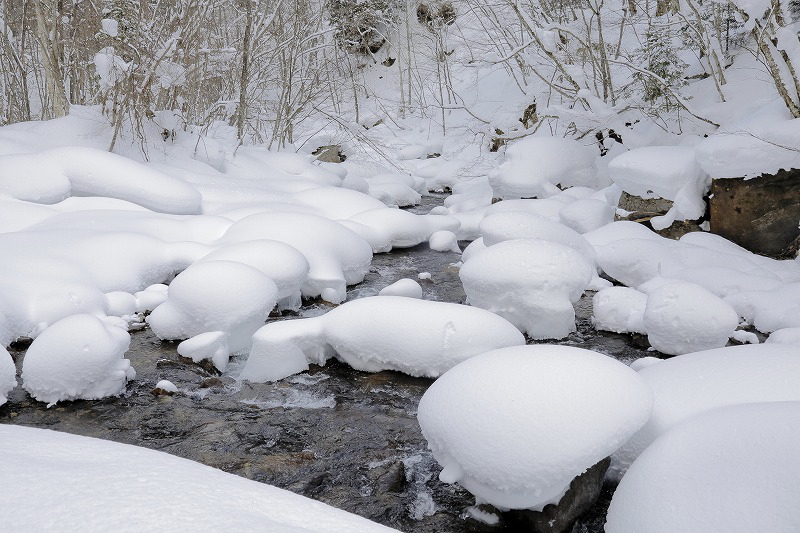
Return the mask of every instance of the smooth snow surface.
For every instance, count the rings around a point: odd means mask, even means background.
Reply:
[[[506,151],[506,161],[488,176],[495,195],[500,198],[546,197],[560,192],[556,185],[571,186],[577,185],[590,186],[594,185],[596,172],[594,161],[596,153],[594,149],[583,145],[577,141],[571,139],[552,137],[530,137],[513,143]]]
[[[612,466],[609,472],[612,477],[620,477],[635,459],[656,439],[678,423],[696,414],[727,405],[773,401],[800,401],[800,360],[796,346],[779,344],[761,344],[728,347],[682,355],[668,359],[638,371],[655,393],[655,403],[652,415],[644,426],[612,456]]]
[[[415,280],[408,278],[403,278],[383,288],[379,293],[380,296],[401,296],[421,299],[423,294],[421,285]]]
[[[685,146],[656,146],[637,148],[626,152],[613,159],[608,166],[611,179],[627,193],[644,198],[655,198],[659,197],[671,200],[675,200],[679,191],[688,184],[699,180],[705,175],[696,160],[694,148]]]
[[[648,293],[643,316],[644,326],[651,346],[665,354],[676,355],[697,351],[724,347],[738,325],[738,316],[735,310],[724,301],[699,285],[679,282],[667,284]]]
[[[679,531],[703,531],[791,533],[800,530],[800,485],[796,482],[800,474],[800,425],[800,401],[789,401],[730,406],[705,412],[676,425],[657,440],[636,460],[618,486],[610,505],[605,530],[609,533],[671,533]]]
[[[177,385],[168,380],[161,380],[157,382],[154,388],[170,393],[174,393],[178,391]]]
[[[32,397],[51,406],[60,401],[79,399],[98,399],[119,394],[124,391],[127,381],[134,378],[136,373],[124,355],[129,346],[130,337],[126,330],[110,320],[106,322],[92,315],[78,314],[66,317],[46,329],[29,347],[24,357],[21,374],[23,386]]]
[[[592,279],[594,268],[581,253],[569,246],[555,242],[533,239],[515,239],[501,242],[470,256],[460,269],[460,275],[469,304],[494,312],[510,321],[522,331],[536,339],[563,338],[576,329],[573,302],[578,300]]]
[[[3,527],[13,531],[45,531],[57,527],[60,531],[91,532],[124,531],[158,531],[168,529],[203,531],[259,530],[280,533],[343,533],[395,531],[352,514],[269,485],[253,481],[165,453],[122,444],[47,430],[2,424],[0,428],[0,447],[5,455],[0,465],[0,476],[10,489],[0,501],[0,513],[3,517]]]
[[[794,327],[790,328],[786,328],[773,331],[765,342],[768,343],[787,344],[800,345],[800,327]]]
[[[444,374],[428,389],[420,401],[417,418],[433,455],[443,467],[439,478],[446,483],[458,483],[475,495],[477,499],[502,508],[528,508],[541,510],[544,505],[558,501],[566,491],[572,479],[613,452],[648,419],[653,403],[653,393],[637,373],[613,359],[595,352],[566,346],[536,345],[498,349],[469,359]]]
[[[477,308],[456,304],[422,300],[400,296],[378,296],[359,299],[342,305],[319,317],[273,322],[263,327],[254,335],[252,349],[240,378],[255,382],[274,381],[307,369],[309,363],[324,364],[327,359],[334,356],[358,370],[373,372],[384,370],[396,370],[415,376],[436,377],[465,359],[495,348],[525,344],[524,338],[514,326],[499,316]]]
[[[249,348],[252,335],[264,322],[277,301],[278,289],[275,283],[259,270],[242,263],[231,261],[216,260],[196,263],[177,276],[170,285],[167,300],[156,308],[147,318],[148,323],[158,338],[173,340],[184,339],[208,332],[223,332],[227,337],[227,343],[231,354]]]
[[[597,292],[593,298],[593,323],[596,329],[620,333],[635,333],[646,334],[643,318],[648,299],[647,295],[637,290],[626,287],[608,287]]]
[[[13,359],[4,346],[0,346],[0,405],[3,405],[7,400],[7,396],[10,391],[15,388],[17,384],[16,377],[16,368]]]

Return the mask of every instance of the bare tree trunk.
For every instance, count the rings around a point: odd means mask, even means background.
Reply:
[[[245,15],[246,19],[244,35],[242,47],[243,49],[241,75],[239,93],[239,101],[237,121],[237,136],[240,143],[243,141],[247,106],[247,87],[249,79],[249,66],[250,46],[253,18],[253,6],[251,0],[245,0]]]
[[[60,65],[58,50],[58,34],[57,27],[59,14],[56,5],[49,0],[35,0],[34,4],[36,20],[36,38],[40,48],[46,80],[46,93],[50,103],[49,109],[53,118],[66,115],[69,111],[69,105],[66,95]],[[48,24],[46,14],[50,16],[52,24]]]

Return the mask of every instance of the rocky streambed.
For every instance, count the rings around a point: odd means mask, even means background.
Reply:
[[[429,452],[416,420],[416,406],[432,380],[386,371],[372,374],[356,371],[334,360],[324,367],[312,366],[310,371],[270,384],[241,383],[177,355],[177,343],[160,341],[148,330],[133,333],[128,357],[138,374],[123,396],[103,400],[65,402],[48,409],[45,404],[32,400],[20,386],[10,393],[8,403],[0,407],[0,421],[96,437],[160,450],[296,492],[404,531],[431,532],[511,531],[520,528],[514,513],[502,517],[493,524],[486,523],[487,516],[474,509],[474,497],[457,486],[446,485],[438,480],[439,468]],[[388,284],[405,277],[416,279],[420,272],[430,272],[430,279],[420,280],[426,299],[463,303],[464,294],[458,275],[459,254],[431,251],[426,244],[414,248],[376,255],[366,281],[348,291],[348,299],[373,295]],[[627,363],[648,353],[628,336],[597,332],[591,327],[591,293],[577,303],[578,331],[558,343],[600,351]],[[602,532],[612,487],[604,487],[597,504],[579,519],[573,532]],[[299,316],[316,316],[330,308],[322,302],[307,302]],[[171,380],[179,389],[174,395],[159,394],[153,387],[161,379]],[[14,344],[9,350],[20,368],[26,345]],[[438,199],[432,198],[421,209],[424,213]],[[232,360],[232,374],[243,360]],[[269,320],[292,319],[298,315],[286,315]]]

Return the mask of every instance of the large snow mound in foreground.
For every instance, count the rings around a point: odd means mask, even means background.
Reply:
[[[272,486],[256,482],[165,453],[117,443],[52,431],[0,424],[0,446],[5,458],[0,464],[0,477],[9,489],[0,501],[0,514],[3,518],[3,528],[12,531],[43,531],[53,529],[81,532],[185,530],[190,531],[268,531],[278,533],[343,533],[395,531],[360,517]]]
[[[309,363],[324,364],[329,357],[336,356],[358,370],[373,372],[384,370],[396,370],[415,376],[436,377],[467,358],[497,348],[525,344],[524,338],[512,324],[488,311],[463,305],[387,295],[359,299],[344,304],[319,317],[269,323],[254,334],[252,350],[240,378],[260,382],[277,380],[307,369]]]
[[[636,461],[622,480],[613,497],[605,526],[608,533],[646,533],[703,532],[750,533],[754,532],[793,533],[800,530],[800,482],[800,424],[800,402],[773,402],[732,406],[716,409],[694,417],[676,426],[652,444]]]
[[[418,420],[435,458],[444,467],[439,478],[446,483],[457,482],[481,500],[502,508],[529,508],[541,510],[544,505],[559,501],[574,478],[613,452],[648,419],[653,403],[652,391],[633,370],[611,358],[595,352],[566,346],[536,345],[494,350],[465,361],[441,376],[423,395],[418,410]]]
[[[800,359],[796,346],[779,344],[759,344],[728,347],[682,355],[655,364],[639,371],[640,376],[649,384],[655,395],[655,403],[652,415],[645,425],[613,455],[611,471],[617,477],[623,474],[627,468],[647,446],[677,423],[699,413],[727,405],[773,401],[800,401]]]

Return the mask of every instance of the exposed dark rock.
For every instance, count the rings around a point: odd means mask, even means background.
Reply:
[[[316,156],[316,159],[322,162],[339,163],[344,162],[347,157],[341,150],[341,145],[329,145],[327,146],[321,146],[312,152],[312,155]]]
[[[711,232],[726,238],[753,252],[774,257],[796,257],[800,243],[800,169],[782,170],[775,174],[764,174],[759,177],[747,180],[740,178],[713,179],[710,200],[710,218]]]
[[[673,205],[671,200],[660,198],[646,199],[623,192],[618,203],[618,208],[622,209],[629,212],[626,216],[616,215],[614,220],[625,220],[637,222],[644,224],[653,229],[650,223],[652,218],[666,214]],[[677,239],[687,233],[702,230],[696,221],[675,221],[669,227],[659,230],[653,230],[660,235],[672,239]]]
[[[504,514],[505,522],[522,530],[537,533],[563,533],[571,531],[577,519],[591,508],[599,498],[603,485],[604,475],[610,464],[610,458],[605,458],[574,479],[571,483],[569,489],[557,504],[551,504],[544,507],[542,511],[518,510],[511,510]]]

